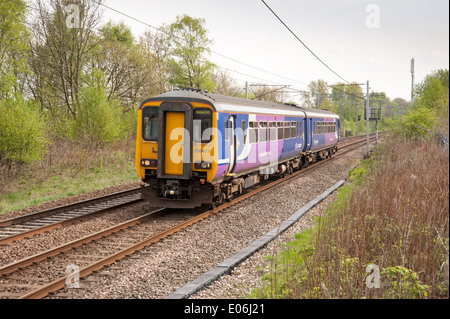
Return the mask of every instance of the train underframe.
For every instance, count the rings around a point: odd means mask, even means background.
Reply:
[[[306,153],[294,157],[284,162],[279,163],[274,166],[262,168],[256,171],[241,174],[214,184],[205,182],[206,178],[206,173],[202,172],[192,172],[192,177],[188,179],[158,179],[156,175],[156,171],[149,170],[144,181],[148,185],[142,185],[141,190],[141,198],[150,201],[154,206],[170,208],[193,208],[205,205],[215,207],[226,201],[231,201],[234,196],[243,193],[245,189],[257,184],[262,180],[266,180],[270,177],[283,177],[292,173],[297,170],[303,169],[319,160],[325,159],[335,154],[338,149],[337,144],[333,147]]]

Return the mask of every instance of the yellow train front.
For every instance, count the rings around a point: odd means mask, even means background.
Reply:
[[[173,91],[144,101],[139,110],[136,150],[136,167],[141,180],[149,185],[142,187],[142,198],[150,200],[153,205],[162,207],[177,208],[191,208],[213,202],[214,188],[211,184],[217,168],[217,161],[214,152],[217,148],[216,130],[215,123],[217,123],[216,116],[213,105],[206,96],[203,100],[197,92],[185,91]]]

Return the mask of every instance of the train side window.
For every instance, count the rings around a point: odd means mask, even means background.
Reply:
[[[207,143],[211,141],[212,135],[212,111],[207,108],[195,108],[193,114],[193,138],[194,142]]]
[[[278,140],[282,140],[284,135],[284,133],[283,122],[277,122],[278,132],[277,131],[278,135]]]
[[[296,132],[297,128],[296,126],[296,122],[292,121],[291,124],[291,138],[295,138],[297,134]]]
[[[285,139],[289,139],[290,137],[290,122],[284,122],[284,129],[285,127],[284,131]]]
[[[272,141],[276,140],[276,122],[269,122],[269,140]]]
[[[225,120],[224,123],[224,127],[225,141],[228,141],[229,139],[229,135],[228,120]]]
[[[244,120],[240,123],[242,123],[241,128],[242,126],[242,133],[243,139],[243,143],[246,144],[246,124]]]
[[[250,144],[253,144],[258,142],[258,122],[249,122],[249,140]]]
[[[259,122],[260,126],[260,132],[259,130],[260,136],[260,142],[267,142],[267,122]]]
[[[299,125],[299,131],[298,129],[299,132],[299,136],[302,136],[302,123],[300,120]]]
[[[144,140],[149,141],[156,141],[158,140],[159,130],[159,120],[158,116],[159,108],[157,107],[144,107],[142,111],[142,118],[143,122],[142,129],[142,135]]]

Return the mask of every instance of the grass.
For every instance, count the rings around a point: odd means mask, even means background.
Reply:
[[[0,214],[21,209],[29,206],[41,204],[57,199],[81,194],[121,184],[139,181],[134,162],[134,141],[131,139],[106,147],[87,145],[73,145],[61,143],[53,148],[52,153],[42,162],[30,167],[24,167],[8,179],[4,178],[4,186],[0,191]]]
[[[296,240],[286,245],[286,251],[270,258],[270,271],[264,275],[262,288],[254,290],[250,297],[263,298],[448,298],[449,200],[449,167],[447,155],[435,144],[429,141],[410,141],[399,139],[391,139],[382,146],[372,159],[365,161],[350,173],[351,184],[341,189],[335,203],[321,217],[316,219],[314,228],[298,235]],[[380,286],[374,286],[376,276],[379,280]]]

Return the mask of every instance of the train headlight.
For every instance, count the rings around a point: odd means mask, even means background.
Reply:
[[[157,165],[157,160],[153,159],[141,159],[141,166],[146,167],[156,167]]]
[[[195,163],[195,168],[198,169],[210,169],[211,167],[211,163],[209,162],[201,162],[199,163]]]

